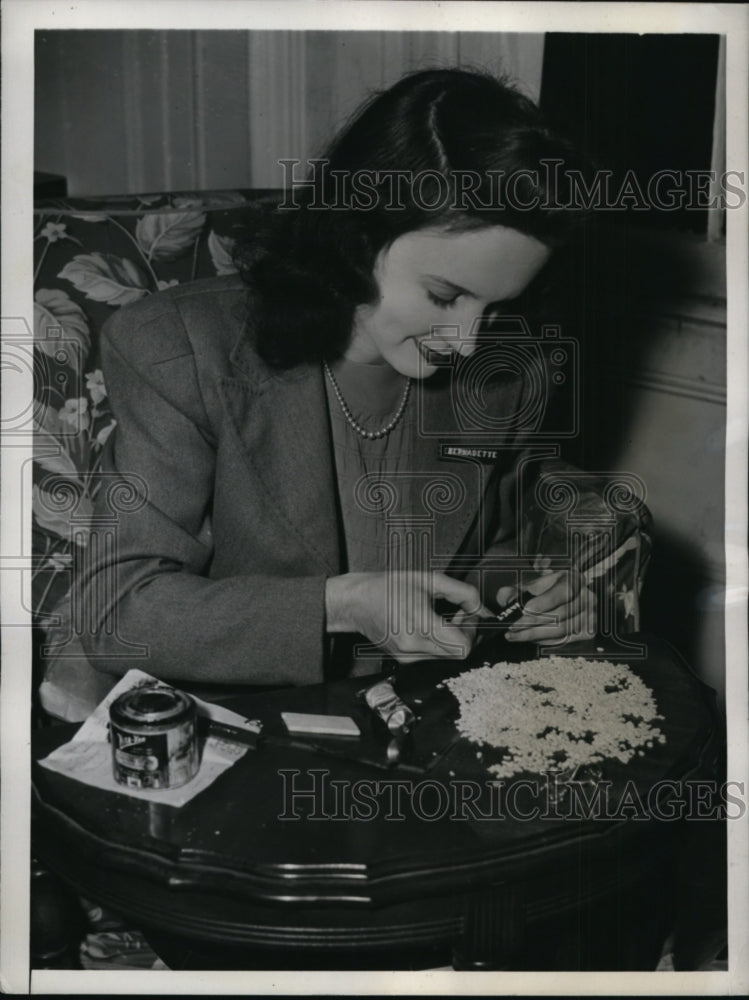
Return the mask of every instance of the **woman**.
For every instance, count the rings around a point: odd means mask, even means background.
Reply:
[[[277,209],[262,213],[236,255],[241,274],[168,290],[115,315],[103,336],[103,368],[118,425],[110,454],[113,482],[134,490],[126,509],[117,511],[116,549],[109,552],[93,532],[80,596],[92,624],[83,646],[96,667],[117,674],[137,663],[165,680],[260,684],[313,683],[327,677],[374,670],[382,651],[399,660],[466,656],[476,638],[474,623],[515,594],[519,581],[516,562],[504,575],[480,574],[481,560],[496,570],[499,553],[516,554],[520,509],[516,501],[521,463],[517,415],[524,412],[530,390],[522,370],[484,380],[480,362],[486,319],[506,309],[534,283],[574,222],[564,172],[547,165],[577,166],[567,145],[547,131],[533,103],[494,78],[455,70],[417,72],[369,102],[336,139],[307,183],[296,185]],[[559,641],[594,628],[595,602],[577,572],[523,579],[532,596],[507,641]],[[470,397],[479,375],[482,411],[467,428],[459,405]]]

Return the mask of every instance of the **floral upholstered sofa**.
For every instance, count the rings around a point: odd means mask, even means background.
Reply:
[[[251,203],[279,196],[270,191],[221,191],[83,199],[50,200],[36,204],[34,219],[34,311],[36,350],[35,419],[36,438],[33,495],[33,542],[35,555],[32,586],[34,623],[39,633],[35,671],[40,703],[47,715],[75,722],[85,717],[112,686],[112,679],[89,666],[72,627],[68,595],[77,553],[87,544],[102,448],[117,424],[108,406],[106,385],[100,365],[98,339],[103,323],[112,312],[169,286],[234,271],[231,248]],[[586,569],[589,577],[603,577],[615,611],[617,634],[639,629],[639,592],[650,549],[649,516],[644,505],[631,497],[617,509],[610,545],[596,546]],[[527,509],[525,551],[563,552],[569,541],[566,508],[556,502]],[[599,499],[606,496],[606,482],[585,494],[594,521],[612,513]]]
[[[221,191],[45,201],[36,203],[34,214],[35,450],[32,519],[34,558],[32,590],[34,624],[41,632],[35,669],[42,707],[53,716],[75,721],[84,717],[111,685],[111,679],[88,668],[81,647],[70,635],[70,616],[67,601],[77,549],[86,546],[98,483],[96,475],[104,443],[115,428],[99,358],[99,331],[111,312],[172,285],[235,271],[230,251],[249,204],[274,196],[268,191]]]

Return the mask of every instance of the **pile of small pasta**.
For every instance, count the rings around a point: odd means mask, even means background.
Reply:
[[[551,656],[533,661],[489,663],[444,681],[459,703],[460,713],[456,723],[461,734],[480,746],[504,750],[501,762],[488,765],[488,770],[499,778],[507,778],[521,772],[542,773],[551,770],[568,769],[612,758],[625,763],[667,737],[654,722],[661,720],[653,694],[644,682],[625,665],[576,657]]]

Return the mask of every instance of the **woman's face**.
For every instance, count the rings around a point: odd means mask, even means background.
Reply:
[[[536,239],[512,228],[498,227],[462,232],[433,229],[410,232],[398,238],[377,257],[374,273],[381,293],[375,303],[359,306],[355,312],[353,334],[344,356],[355,362],[375,364],[386,362],[403,375],[424,378],[436,373],[438,367],[425,342],[429,341],[444,356],[455,350],[464,355],[470,355],[475,347],[475,321],[495,306],[518,296],[539,272],[551,254],[549,248]]]

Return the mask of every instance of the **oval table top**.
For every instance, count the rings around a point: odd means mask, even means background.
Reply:
[[[625,764],[606,759],[597,780],[581,771],[575,793],[528,773],[500,783],[487,771],[491,756],[460,735],[455,725],[458,704],[441,681],[481,663],[532,658],[535,648],[511,646],[499,638],[481,643],[466,662],[436,661],[398,668],[394,683],[399,694],[419,715],[405,758],[394,767],[386,764],[387,729],[365,706],[359,694],[370,678],[238,695],[225,703],[246,717],[262,721],[264,738],[205,790],[179,808],[94,788],[44,768],[37,762],[73,736],[75,725],[41,728],[33,736],[33,844],[42,861],[82,892],[147,927],[169,926],[170,932],[204,942],[261,948],[389,948],[406,938],[414,944],[450,939],[467,926],[466,901],[496,889],[522,911],[522,923],[531,924],[618,890],[672,852],[676,827],[669,812],[697,782],[716,775],[721,751],[720,724],[710,693],[667,644],[647,636],[634,636],[647,653],[624,661],[653,690],[666,738]],[[360,740],[289,738],[279,717],[282,711],[352,716],[363,731]],[[598,639],[565,652],[619,662],[622,645]]]

